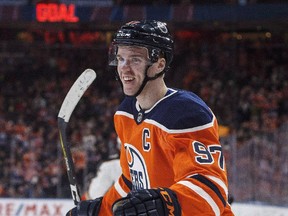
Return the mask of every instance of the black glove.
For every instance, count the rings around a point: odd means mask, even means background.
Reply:
[[[181,216],[181,208],[175,193],[171,190],[167,188],[158,188],[154,189],[147,189],[135,191],[130,192],[127,196],[123,198],[118,200],[113,204],[112,209],[114,216],[134,216],[138,215],[145,216]]]
[[[94,200],[90,200],[82,201],[74,208],[67,212],[66,216],[97,216],[99,212],[103,196]]]

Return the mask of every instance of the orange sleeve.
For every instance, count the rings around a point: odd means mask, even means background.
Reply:
[[[112,216],[112,206],[115,201],[123,197],[125,197],[130,190],[131,186],[131,183],[123,174],[118,180],[107,192],[103,197],[102,204],[101,202],[101,207],[100,211],[99,216]]]

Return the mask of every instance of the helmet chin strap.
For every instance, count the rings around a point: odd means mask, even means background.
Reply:
[[[165,70],[161,71],[160,73],[156,74],[152,77],[149,77],[148,74],[148,70],[150,66],[147,66],[145,70],[145,77],[140,87],[136,93],[133,95],[129,97],[137,97],[142,91],[146,85],[148,81],[154,80],[161,76],[162,75],[163,75]]]

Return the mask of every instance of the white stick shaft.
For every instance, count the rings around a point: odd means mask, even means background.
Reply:
[[[72,113],[79,101],[87,89],[92,83],[96,77],[96,73],[90,69],[86,69],[78,78],[74,83],[68,92],[61,106],[58,116],[58,120],[59,136],[66,167],[67,169],[68,178],[70,185],[72,196],[75,206],[79,203],[81,198],[78,185],[76,179],[75,170],[72,156],[69,143],[67,139],[66,128]]]
[[[73,111],[81,98],[87,89],[92,83],[95,79],[96,78],[96,74],[94,70],[90,69],[86,69],[78,78],[74,83],[67,94],[63,102],[59,112],[58,117],[64,119],[65,122],[69,122],[69,120]]]

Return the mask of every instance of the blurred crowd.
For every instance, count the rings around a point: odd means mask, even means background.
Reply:
[[[0,197],[53,198],[58,197],[71,197],[65,168],[58,137],[57,117],[61,104],[67,92],[80,73],[87,68],[93,68],[97,73],[97,79],[83,96],[72,115],[67,130],[75,163],[77,178],[82,190],[86,190],[90,179],[95,175],[99,163],[117,151],[117,139],[113,125],[113,115],[123,96],[119,83],[114,79],[114,69],[107,68],[107,58],[108,44],[104,43],[101,47],[64,45],[46,45],[39,43],[13,43],[8,45],[1,41],[0,99]],[[235,37],[231,34],[219,34],[208,32],[176,32],[174,36],[176,44],[174,61],[165,78],[171,87],[182,88],[193,91],[203,98],[218,118],[219,124],[225,129],[221,136],[224,148],[230,183],[230,189],[236,201],[260,201],[272,203],[281,200],[278,204],[288,204],[288,177],[288,148],[286,144],[288,131],[288,48],[284,38],[263,35],[251,38],[243,38]]]

